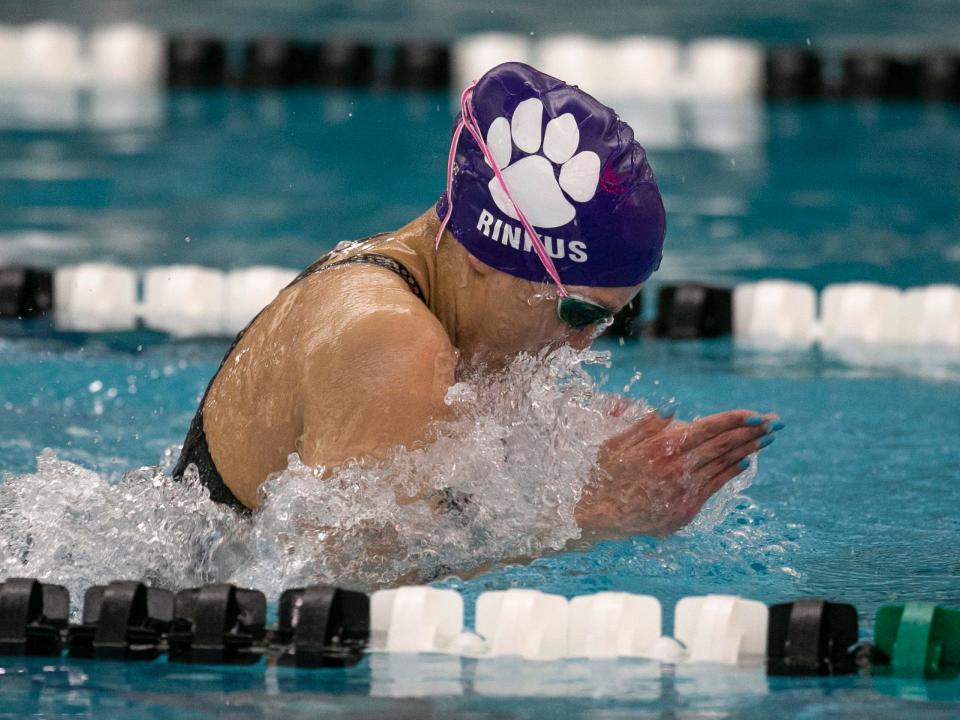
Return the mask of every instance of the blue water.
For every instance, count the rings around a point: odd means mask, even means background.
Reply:
[[[520,586],[573,595],[611,589],[655,594],[667,612],[684,595],[726,591],[770,602],[817,594],[856,604],[867,634],[878,604],[911,597],[960,606],[957,482],[960,477],[960,374],[955,366],[874,352],[867,363],[814,350],[770,353],[745,350],[725,341],[671,343],[647,340],[623,344],[604,340],[614,359],[603,386],[614,393],[643,371],[628,394],[657,402],[676,397],[683,419],[736,406],[776,411],[788,425],[762,459],[756,479],[717,527],[660,540],[636,538],[491,571],[468,581],[445,581],[471,599],[484,590]],[[91,96],[80,96],[78,115],[64,125],[33,123],[0,103],[0,261],[52,265],[103,258],[136,266],[188,261],[223,268],[266,263],[300,268],[339,240],[397,226],[427,206],[439,191],[450,112],[446,95],[427,95],[213,92],[160,98],[160,115],[136,128],[106,130],[90,121]],[[691,108],[679,109],[684,140],[649,152],[666,197],[670,227],[662,279],[704,279],[728,282],[777,276],[814,283],[866,279],[906,286],[960,279],[960,110],[909,105],[824,104],[759,106],[759,130],[728,150],[711,149],[698,140]],[[20,661],[0,660],[1,717],[23,714],[129,717],[306,715],[378,716],[633,717],[903,716],[950,717],[960,711],[960,682],[919,683],[862,677],[830,680],[767,680],[748,670],[665,669],[638,662],[601,666],[572,662],[498,669],[487,664],[422,661],[417,673],[395,676],[367,663],[353,670],[297,673],[281,670]],[[226,348],[226,340],[178,341],[151,332],[85,337],[8,324],[0,329],[0,472],[31,473],[43,448],[115,479],[130,468],[158,463],[166,447],[181,440],[199,396]],[[522,701],[490,694],[520,677]]]

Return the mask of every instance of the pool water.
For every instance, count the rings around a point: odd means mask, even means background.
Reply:
[[[815,594],[856,604],[867,634],[876,608],[889,600],[924,599],[960,606],[960,519],[955,510],[960,463],[960,362],[915,351],[830,353],[818,350],[751,351],[728,340],[675,342],[600,340],[612,361],[589,369],[602,389],[659,403],[676,398],[681,420],[737,406],[779,413],[788,426],[760,459],[753,485],[719,499],[692,528],[664,540],[640,537],[497,569],[468,580],[441,581],[464,592],[467,608],[482,590],[529,586],[570,596],[610,589],[653,594],[663,602],[667,632],[676,600],[686,595],[724,592],[772,603]],[[159,112],[130,126],[110,127],[96,121],[95,98],[81,94],[74,114],[41,124],[0,102],[0,262],[52,266],[97,258],[140,267],[184,261],[226,269],[262,263],[301,268],[340,240],[398,226],[431,204],[440,189],[451,113],[446,95],[300,92],[259,94],[224,91],[155,97]],[[960,279],[960,109],[946,107],[822,103],[673,109],[677,141],[654,140],[649,154],[665,195],[669,222],[667,256],[657,282],[697,279],[727,283],[773,277],[799,279],[821,288],[829,282],[868,280],[906,286]],[[236,717],[337,715],[347,717],[501,716],[505,717],[794,716],[949,717],[960,711],[960,682],[912,682],[870,677],[768,681],[758,669],[672,668],[636,661],[599,665],[581,661],[522,665],[421,658],[412,669],[375,658],[348,672],[66,662],[0,660],[1,716],[35,713],[122,717],[189,717],[224,712]],[[40,322],[0,327],[0,471],[22,478],[35,470],[43,448],[114,483],[129,469],[159,464],[168,447],[181,441],[202,391],[227,345],[227,339],[176,341],[149,331],[91,336],[54,332]],[[719,145],[704,134],[703,119],[724,114],[751,120],[733,141]],[[58,578],[111,576],[112,567],[74,568],[67,555]],[[274,600],[283,587],[260,587]]]

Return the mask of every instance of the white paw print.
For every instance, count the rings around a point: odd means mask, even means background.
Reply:
[[[592,151],[576,152],[580,139],[577,121],[571,113],[566,113],[549,121],[541,137],[543,106],[539,99],[531,98],[518,104],[511,122],[504,117],[497,117],[489,127],[486,140],[489,149],[517,205],[533,226],[551,228],[565,225],[576,217],[576,208],[566,197],[578,202],[588,202],[594,195],[599,181],[600,157]],[[512,219],[519,219],[512,205],[495,176],[489,182],[488,189],[498,208]],[[527,155],[510,165],[513,144]],[[558,179],[554,165],[560,166]]]

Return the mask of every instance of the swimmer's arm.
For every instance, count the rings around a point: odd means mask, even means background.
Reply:
[[[772,414],[762,416],[763,422],[758,424],[750,418],[759,417],[751,410],[733,410],[683,423],[649,409],[639,420],[601,446],[594,474],[575,510],[575,515],[582,532],[581,537],[568,542],[563,551],[582,551],[599,540],[625,538],[635,534],[666,535],[689,523],[711,495],[741,471],[740,461],[764,447],[758,441],[768,433],[770,424],[778,418]],[[527,564],[535,558],[517,557],[454,573],[461,580],[508,564]]]
[[[743,461],[769,444],[770,439],[764,440],[775,428],[776,414],[759,415],[751,410],[733,410],[699,418],[687,424],[651,411],[624,431],[608,439],[600,448],[594,474],[576,508],[576,517],[585,539],[592,540],[620,538],[635,534],[664,535],[674,532],[691,521],[710,497],[744,469]]]
[[[398,446],[415,447],[430,440],[427,435],[431,422],[448,418],[451,410],[445,402],[447,390],[453,384],[457,355],[442,326],[425,308],[405,309],[401,306],[355,319],[338,340],[336,350],[321,362],[307,363],[303,380],[303,429],[296,448],[307,465],[332,467],[350,458],[383,460]],[[344,413],[343,404],[349,404],[350,412]]]

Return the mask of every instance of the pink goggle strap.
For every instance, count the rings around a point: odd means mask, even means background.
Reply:
[[[502,189],[514,208],[516,214],[529,237],[535,253],[546,271],[557,287],[561,297],[565,297],[569,294],[566,290],[555,266],[538,235],[510,193],[504,178],[493,156],[482,137],[478,124],[473,114],[469,98],[476,85],[476,81],[464,90],[461,96],[461,118],[454,131],[447,164],[447,209],[436,237],[436,246],[438,247],[443,233],[452,215],[452,185],[453,167],[457,146],[464,127],[473,137],[494,173]]]
[[[456,151],[464,125],[462,118],[456,125],[448,155],[446,183],[447,209],[435,239],[435,249],[439,247],[443,233],[449,221],[452,214],[452,191],[453,169]]]

